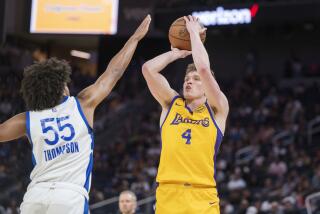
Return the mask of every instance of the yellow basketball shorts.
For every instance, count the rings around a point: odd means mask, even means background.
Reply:
[[[219,199],[217,193],[217,189],[213,187],[205,187],[195,186],[188,184],[159,184],[159,185],[156,191],[156,202],[155,213],[158,214],[220,214]]]

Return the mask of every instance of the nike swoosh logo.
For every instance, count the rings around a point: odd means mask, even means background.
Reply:
[[[175,105],[179,106],[183,106],[177,103],[175,103]]]
[[[215,204],[215,202],[209,202],[210,207],[211,206]]]

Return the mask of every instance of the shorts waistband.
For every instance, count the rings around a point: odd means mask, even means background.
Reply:
[[[63,182],[39,182],[41,183],[36,183],[29,186],[28,185],[28,190],[34,187],[40,187],[52,189],[67,189],[75,191],[81,194],[88,200],[89,200],[89,196],[87,191],[85,188],[75,184]]]
[[[216,189],[216,186],[204,185],[199,184],[183,183],[172,183],[160,182],[162,183],[157,183],[158,186],[174,187],[179,188],[197,188],[212,189]]]

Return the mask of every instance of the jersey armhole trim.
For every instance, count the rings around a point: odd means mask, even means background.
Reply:
[[[164,124],[165,123],[168,116],[170,112],[173,105],[173,104],[177,98],[180,98],[180,95],[176,95],[172,100],[169,106],[168,111],[164,120],[160,127],[160,129],[161,131]]]
[[[29,142],[32,146],[33,143],[32,142],[30,130],[30,112],[28,111],[26,111],[26,133],[29,140]]]
[[[87,119],[84,114],[82,108],[78,99],[76,98],[78,97],[73,97],[75,98],[78,110],[82,118],[85,123],[86,127],[87,125],[88,131],[89,133],[93,132],[93,128],[90,126],[87,120]]]
[[[208,104],[206,100],[205,104],[209,112],[210,116],[213,121],[215,126],[216,126],[217,130],[222,137],[224,136],[218,125],[215,120],[213,116],[213,113],[211,108]]]
[[[217,177],[216,162],[217,164],[216,160],[219,149],[222,142],[222,139],[224,135],[222,133],[213,116],[213,113],[211,108],[207,102],[206,100],[205,104],[209,112],[211,119],[212,119],[217,130],[216,143],[215,141],[214,151],[214,155],[213,159],[214,163],[214,174],[213,178],[217,183]]]
[[[26,111],[26,131],[29,142],[31,144],[32,160],[33,166],[37,165],[36,164],[35,155],[34,157],[33,148],[33,144],[31,136],[30,125],[30,112],[28,111]]]

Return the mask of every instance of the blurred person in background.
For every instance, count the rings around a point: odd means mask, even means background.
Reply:
[[[119,209],[121,214],[133,214],[136,212],[137,204],[137,198],[134,192],[126,190],[126,191],[121,192],[119,198]]]

